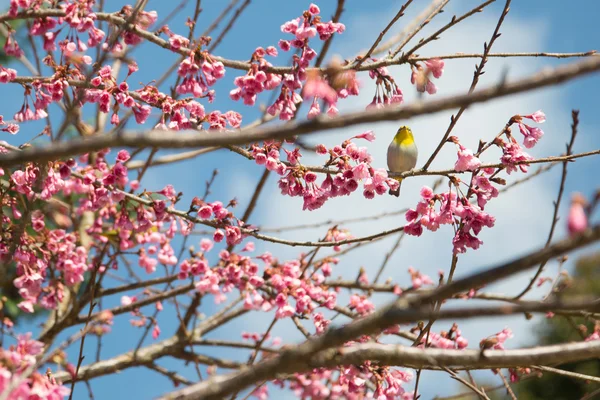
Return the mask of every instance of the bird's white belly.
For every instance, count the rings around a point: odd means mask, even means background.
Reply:
[[[415,145],[405,146],[399,146],[394,143],[389,145],[387,155],[387,161],[389,170],[393,172],[403,172],[411,170],[416,166],[418,154],[418,151]]]

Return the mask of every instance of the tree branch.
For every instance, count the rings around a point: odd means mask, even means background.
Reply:
[[[218,398],[264,380],[268,380],[280,373],[292,372],[314,368],[311,359],[318,353],[330,348],[340,347],[345,343],[357,337],[378,332],[392,325],[417,320],[422,317],[439,319],[460,317],[480,315],[507,315],[505,313],[546,310],[553,307],[549,304],[531,306],[504,307],[493,309],[443,310],[433,315],[428,309],[416,311],[422,307],[450,297],[454,294],[485,283],[490,283],[528,269],[546,257],[557,256],[600,239],[600,224],[580,235],[562,241],[513,261],[454,282],[425,295],[417,296],[413,299],[400,298],[395,302],[365,317],[338,328],[330,329],[322,335],[309,340],[293,348],[284,351],[278,356],[259,363],[251,369],[245,369],[230,375],[215,377],[193,386],[189,393],[204,399]],[[560,308],[582,308],[582,303],[567,305],[561,304]],[[188,392],[177,392],[176,398],[185,399]],[[591,353],[587,342],[581,350],[586,354]],[[600,352],[600,342],[593,345]],[[543,362],[530,362],[527,364],[543,364]],[[592,306],[597,308],[598,304]]]
[[[398,345],[368,343],[335,349],[321,353],[308,360],[292,359],[278,370],[277,374],[303,372],[322,367],[329,368],[341,365],[359,365],[367,361],[374,363],[412,368],[437,370],[445,367],[459,370],[464,369],[486,369],[536,365],[579,361],[600,357],[600,341],[585,342],[536,347],[527,349],[509,350],[454,350],[430,348],[423,349]],[[183,400],[200,398],[205,399],[214,399],[245,387],[240,379],[235,380],[231,377],[255,375],[257,369],[247,368],[236,373],[211,379],[172,393],[159,399]],[[255,377],[254,382],[269,380],[269,376]]]
[[[425,102],[418,102],[403,106],[343,114],[333,118],[321,115],[309,121],[288,123],[284,126],[259,127],[225,134],[221,132],[213,133],[181,131],[175,132],[167,132],[160,130],[152,130],[140,133],[126,132],[115,135],[101,135],[56,143],[46,146],[28,148],[21,152],[12,152],[0,155],[0,166],[7,167],[30,161],[42,162],[117,146],[136,148],[156,147],[163,148],[188,148],[250,143],[270,139],[282,140],[293,136],[369,123],[401,120],[483,102],[493,99],[560,83],[600,70],[600,57],[594,57],[587,60],[554,69],[545,69],[538,73],[511,83],[502,83],[464,95],[452,96]]]

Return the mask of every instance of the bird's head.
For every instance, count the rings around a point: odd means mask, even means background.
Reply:
[[[398,130],[394,138],[394,142],[399,145],[410,145],[414,143],[414,138],[412,132],[410,128],[406,126],[401,126]]]

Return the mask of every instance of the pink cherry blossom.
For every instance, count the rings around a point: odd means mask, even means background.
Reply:
[[[546,117],[544,113],[540,110],[537,111],[532,114],[522,116],[525,118],[527,118],[533,120],[533,121],[538,123],[542,123],[546,121]]]
[[[584,207],[587,204],[583,196],[579,194],[575,194],[572,199],[567,220],[567,226],[568,232],[572,235],[583,232],[587,229],[588,225],[587,216]]]
[[[458,159],[453,168],[457,171],[473,171],[478,168],[482,164],[478,157],[475,156],[471,150],[466,148],[462,144],[457,144],[458,148],[458,154],[457,152]]]
[[[440,59],[430,59],[432,60],[428,60],[424,61],[424,63],[427,67],[429,71],[433,74],[434,77],[439,79],[442,76],[444,67],[444,61]]]

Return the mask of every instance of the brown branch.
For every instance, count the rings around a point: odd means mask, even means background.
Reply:
[[[256,187],[253,195],[247,208],[244,213],[242,217],[242,221],[247,222],[249,218],[254,210],[258,201],[258,199],[270,174],[269,170],[265,168],[265,169]]]
[[[239,342],[228,341],[224,340],[210,339],[203,339],[199,340],[196,340],[192,342],[193,345],[214,346],[240,348],[252,350],[256,350],[257,348],[255,344]],[[262,346],[258,348],[259,352],[260,351],[272,353],[276,353],[280,351],[274,348],[262,347]]]
[[[158,342],[135,351],[131,351],[113,358],[88,365],[81,368],[77,376],[77,380],[88,380],[93,378],[110,374],[129,368],[136,366],[145,365],[165,356],[172,355],[181,354],[186,343],[181,341],[180,337],[174,336],[171,338]],[[193,337],[200,337],[221,326],[231,320],[248,312],[241,307],[228,313],[218,313],[201,323],[193,332]],[[70,374],[66,372],[59,372],[54,375],[56,379],[65,382],[71,382],[72,378]]]
[[[227,360],[209,356],[194,353],[187,351],[182,351],[173,355],[175,358],[182,359],[191,362],[207,365],[213,365],[221,368],[236,369],[242,368],[243,364],[235,361]]]
[[[169,276],[151,279],[144,281],[136,282],[112,288],[101,289],[95,297],[98,298],[111,295],[142,288],[146,288],[149,286],[172,282],[179,279],[178,275]]]
[[[293,315],[292,320],[297,328],[303,335],[304,337],[308,339],[311,335],[301,323],[298,317]]]
[[[401,120],[482,102],[497,98],[559,83],[600,70],[600,57],[594,57],[581,62],[552,69],[544,70],[532,76],[510,83],[506,83],[475,91],[470,94],[448,97],[425,102],[417,102],[409,105],[343,114],[334,118],[322,115],[309,121],[288,123],[284,126],[260,127],[228,133],[226,136],[221,133],[171,132],[152,130],[141,133],[125,132],[118,135],[99,135],[88,138],[79,138],[46,146],[32,147],[19,153],[13,152],[0,155],[0,166],[7,167],[30,161],[49,161],[64,157],[117,146],[136,148],[156,147],[163,148],[188,148],[250,143],[270,139],[282,139],[299,135],[351,126],[359,124]]]
[[[394,293],[398,286],[394,284],[379,284],[375,283],[366,285],[357,281],[335,280],[322,282],[325,287],[335,287],[360,290],[366,292]],[[532,306],[546,304],[544,301],[536,301],[520,300],[505,295],[489,293],[477,293],[471,298],[479,300],[505,302],[518,305],[528,305]],[[587,318],[600,318],[600,314],[581,310],[557,310],[552,311],[557,315],[576,316]],[[428,293],[432,293],[434,289],[414,291],[410,286],[409,288],[401,288],[403,294],[411,293],[416,295]],[[465,300],[464,294],[457,294],[451,299],[456,300]]]
[[[218,147],[208,147],[200,149],[191,151],[168,155],[153,160],[147,166],[155,166],[169,164],[178,162],[183,161],[194,158],[200,155],[206,154],[221,149]],[[126,163],[127,168],[130,170],[141,168],[146,164],[146,161],[140,160],[133,160]]]
[[[452,378],[463,384],[473,391],[476,395],[477,394],[480,399],[485,400],[490,400],[490,398],[483,392],[477,387],[473,384],[467,381],[461,377],[454,371],[446,367],[442,369],[449,373]],[[420,369],[417,371],[419,372],[422,370]]]
[[[600,341],[544,346],[514,350],[454,350],[430,348],[424,349],[395,345],[368,343],[334,349],[317,354],[309,360],[291,359],[277,371],[277,374],[308,371],[314,368],[329,368],[340,365],[359,365],[367,361],[388,365],[437,370],[443,367],[457,369],[486,369],[545,364],[560,362],[571,362],[597,358],[600,354]],[[256,377],[256,368],[247,368],[229,375],[216,377],[172,393],[162,399],[175,399],[179,400],[200,398],[205,399],[214,399],[250,385],[242,385],[242,380],[233,378],[253,376],[255,383],[272,378],[261,373],[260,378]]]
[[[579,158],[591,156],[600,154],[600,149],[587,152],[569,155],[553,156],[521,162],[517,162],[513,165],[537,164],[542,163],[553,163],[573,160]],[[394,177],[402,177],[404,178],[413,176],[434,175],[445,175],[458,173],[462,173],[451,169],[446,170],[428,171],[422,169],[418,169],[399,174],[397,173],[390,173],[389,176]],[[506,165],[499,163],[491,163],[489,164],[482,164],[479,168],[499,168],[504,169]]]
[[[597,377],[579,373],[563,370],[551,367],[539,365],[533,365],[532,368],[538,370],[554,373],[560,375],[567,376],[573,378],[580,379],[586,381],[600,382],[600,377]]]
[[[406,207],[405,209],[368,216],[352,218],[341,220],[329,220],[313,223],[279,227],[268,227],[259,229],[261,232],[278,233],[286,231],[315,228],[326,226],[342,225],[361,222],[368,222],[402,214],[408,210]]]
[[[338,241],[320,241],[316,242],[310,241],[293,241],[260,234],[253,230],[245,228],[239,228],[243,234],[248,235],[267,242],[282,244],[294,247],[298,246],[311,247],[334,247],[347,244],[366,242],[372,241],[404,230],[404,226],[376,233],[371,235]],[[182,218],[194,223],[198,223],[215,228],[221,227],[221,225],[213,221],[200,219],[192,216],[186,212],[179,210],[168,208],[165,212]],[[129,199],[143,205],[152,206],[153,201],[144,199],[140,197],[118,189],[111,189],[114,191],[125,196]],[[74,172],[73,176],[78,176]]]
[[[135,310],[135,309],[161,301],[187,292],[194,289],[196,285],[190,284],[179,286],[168,291],[162,292],[153,296],[149,296],[143,299],[125,306],[118,306],[110,310],[114,315],[118,315]],[[78,323],[82,323],[87,321],[91,318],[93,319],[98,317],[103,312],[101,311],[87,316],[81,315],[73,322]]]
[[[516,52],[494,53],[490,53],[486,55],[486,58],[512,58],[531,57],[538,58],[536,57],[559,58],[559,59],[566,58],[570,58],[594,56],[600,56],[595,49],[585,52],[562,53],[542,52]],[[477,53],[456,53],[454,54],[450,54],[431,56],[425,56],[411,57],[410,61],[425,61],[435,59],[454,59],[477,58],[483,58],[485,54]]]
[[[105,245],[99,255],[96,262],[94,262],[90,280],[91,290],[91,295],[88,312],[85,320],[85,324],[81,331],[87,332],[88,325],[102,312],[92,314],[95,305],[94,301],[96,289],[96,280],[97,272],[100,266],[101,261],[108,250],[108,246]],[[79,352],[75,371],[75,375],[77,375],[79,371],[84,358],[83,353],[86,336],[84,333],[81,337]],[[72,382],[69,396],[69,400],[71,400],[75,389],[75,382]]]
[[[583,396],[580,400],[591,400],[595,398],[596,398],[597,395],[600,394],[600,388],[599,388]]]
[[[513,181],[505,186],[498,191],[501,193],[505,192],[516,186],[526,182],[530,180],[543,173],[548,171],[557,165],[558,165],[558,162],[554,162],[544,166],[538,167],[536,171],[529,173],[523,178]]]
[[[180,384],[188,385],[192,385],[193,383],[175,372],[169,370],[154,363],[149,363],[144,366],[155,371],[168,378],[177,386]]]
[[[510,384],[506,378],[504,376],[502,372],[499,372],[498,376],[499,375],[506,389],[508,395],[510,395],[512,400],[517,400],[517,398],[514,393],[510,386]]]

